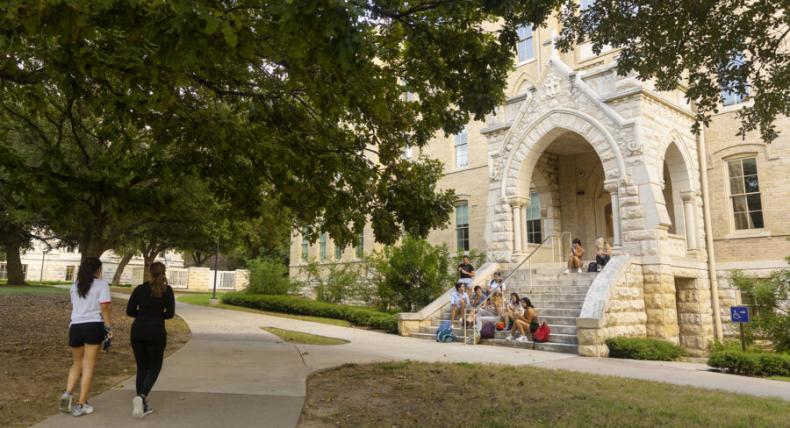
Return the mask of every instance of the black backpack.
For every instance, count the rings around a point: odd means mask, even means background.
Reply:
[[[595,262],[590,262],[588,266],[587,272],[598,272],[598,264]]]

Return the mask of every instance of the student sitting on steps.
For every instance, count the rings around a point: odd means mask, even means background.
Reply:
[[[528,329],[531,337],[538,328],[540,327],[537,318],[537,313],[529,298],[523,297],[521,301],[524,312],[523,316],[516,319],[511,334],[511,338],[517,329],[520,333],[520,335],[516,341],[523,342],[528,342],[526,331]]]
[[[451,294],[450,300],[451,306],[451,321],[454,322],[455,320],[456,313],[460,311],[461,317],[464,317],[465,311],[468,306],[470,306],[470,301],[468,296],[465,290],[465,284],[459,281],[455,285],[455,290]]]

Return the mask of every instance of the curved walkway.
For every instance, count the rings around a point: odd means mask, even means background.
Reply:
[[[142,420],[131,418],[131,402],[134,392],[134,380],[130,379],[91,400],[96,409],[94,414],[78,418],[65,415],[52,416],[37,426],[44,427],[248,427],[292,427],[297,424],[304,401],[306,377],[313,371],[349,363],[362,363],[408,359],[435,362],[474,362],[529,365],[674,383],[790,400],[790,383],[707,372],[705,364],[672,363],[586,358],[565,354],[501,347],[442,344],[359,329],[342,327],[250,313],[190,305],[178,302],[177,313],[191,326],[192,338],[186,345],[167,359],[160,377],[151,395],[151,400],[156,412]],[[352,343],[336,346],[295,345],[282,342],[278,337],[261,330],[264,325],[345,339]]]

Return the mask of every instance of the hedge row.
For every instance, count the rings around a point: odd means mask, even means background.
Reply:
[[[628,338],[620,337],[608,339],[606,343],[609,349],[609,356],[615,358],[621,358],[643,360],[673,361],[679,358],[685,354],[682,348],[670,342],[654,339],[642,338]]]
[[[225,293],[222,298],[223,303],[231,305],[241,306],[255,309],[293,314],[316,316],[346,320],[354,325],[383,330],[393,333],[397,333],[397,321],[394,315],[366,308],[321,302],[301,297],[284,295],[266,295],[239,293]]]
[[[728,349],[716,350],[710,355],[708,362],[708,366],[719,368],[732,373],[753,376],[772,376],[776,375],[785,376],[790,376],[790,354],[754,352]]]

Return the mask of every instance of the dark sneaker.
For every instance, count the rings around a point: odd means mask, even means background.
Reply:
[[[72,409],[72,402],[73,396],[70,394],[65,393],[60,397],[59,402],[59,410],[62,412],[66,413],[70,413]]]
[[[146,402],[144,402],[144,411],[143,416],[146,416],[154,412],[154,409]]]

